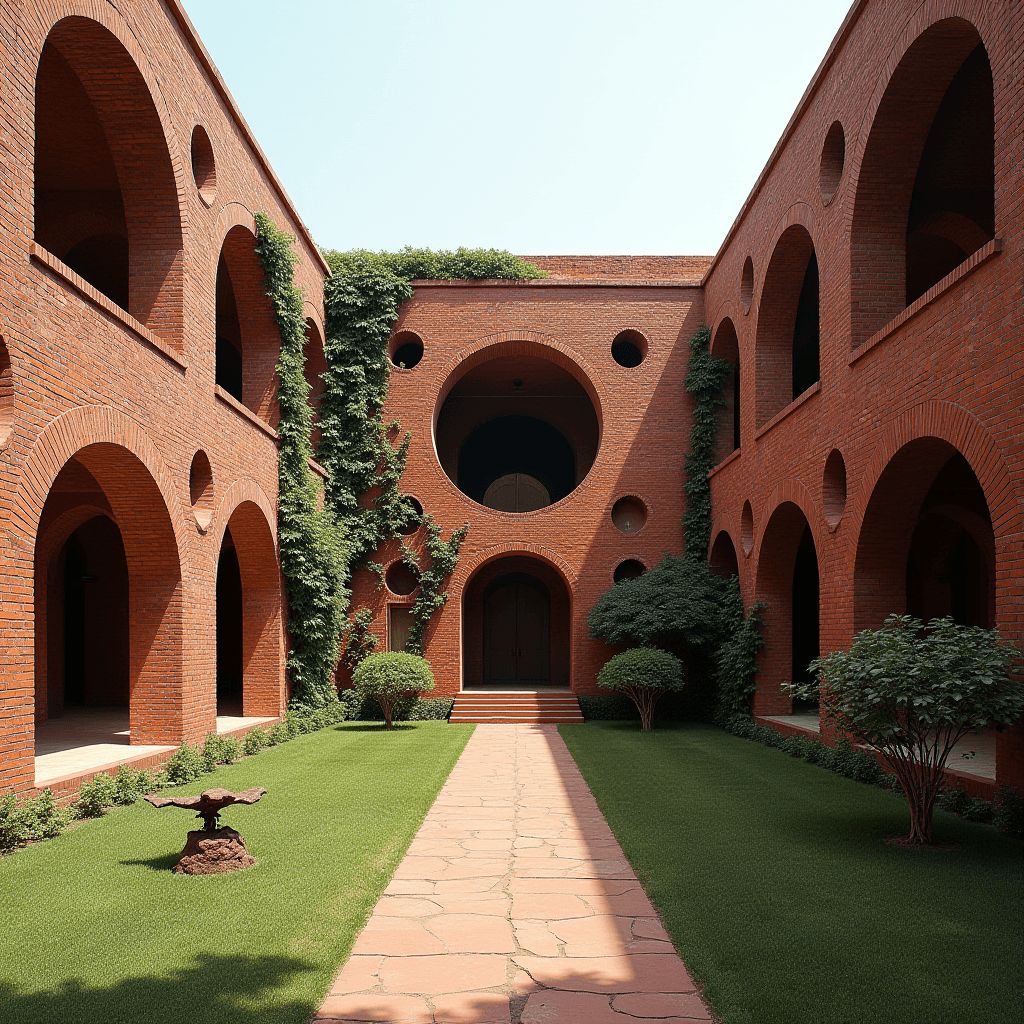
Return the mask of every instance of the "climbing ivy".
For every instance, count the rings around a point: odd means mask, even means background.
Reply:
[[[717,409],[726,404],[721,396],[724,384],[732,369],[728,361],[710,356],[711,331],[707,326],[701,326],[690,341],[690,356],[684,386],[696,401],[692,416],[690,451],[685,458],[684,466],[687,477],[684,487],[686,498],[686,509],[683,516],[686,553],[699,560],[705,559],[711,538],[712,518],[709,475],[714,465],[713,450],[717,426]]]
[[[256,250],[265,276],[264,285],[272,306],[282,342],[277,366],[280,418],[277,429],[280,437],[278,535],[289,606],[288,629],[292,645],[286,665],[292,686],[292,700],[297,705],[322,706],[336,700],[333,679],[347,599],[346,579],[348,562],[344,532],[332,508],[319,502],[320,483],[308,466],[312,451],[310,437],[312,414],[308,401],[309,386],[304,375],[305,320],[303,314],[303,294],[292,282],[297,257],[291,246],[295,238],[279,230],[265,214],[256,214]]]
[[[363,564],[383,577],[383,567],[368,559],[384,543],[395,538],[402,544],[402,558],[419,582],[407,650],[422,655],[428,621],[448,600],[444,585],[457,563],[459,550],[469,526],[454,531],[446,541],[429,512],[419,516],[411,501],[399,490],[411,439],[397,421],[385,424],[381,415],[389,386],[388,342],[401,305],[413,294],[412,279],[516,279],[546,277],[546,273],[505,251],[460,248],[454,252],[407,248],[397,253],[323,251],[333,276],[325,284],[325,390],[320,407],[320,439],[316,458],[328,471],[327,498],[339,523],[345,525],[350,573]],[[369,611],[360,608],[347,629],[345,661],[351,667],[374,648],[376,640],[369,631]],[[425,564],[405,541],[403,531],[423,523]]]

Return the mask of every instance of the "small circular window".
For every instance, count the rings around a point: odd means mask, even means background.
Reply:
[[[392,338],[389,344],[389,354],[392,364],[397,368],[411,369],[418,365],[423,356],[424,348],[422,339],[415,333],[411,331],[401,331]]]
[[[826,136],[821,156],[819,172],[819,183],[823,200],[826,204],[833,199],[838,189],[842,176],[845,160],[845,136],[842,124],[836,120],[831,126]]]
[[[646,357],[647,351],[647,339],[638,331],[630,329],[621,332],[614,338],[611,348],[612,357],[617,364],[626,368],[633,368],[640,365]]]
[[[191,152],[191,161],[194,180],[201,197],[207,205],[212,204],[216,193],[216,170],[212,145],[207,132],[201,125],[196,125],[192,133]]]
[[[617,565],[613,574],[613,580],[616,584],[626,580],[632,580],[640,577],[647,571],[647,567],[640,561],[636,559],[627,559]]]
[[[388,568],[385,575],[385,582],[389,591],[397,596],[406,596],[412,594],[418,585],[418,580],[409,566],[404,561],[397,561]]]
[[[642,530],[646,523],[648,511],[644,501],[632,495],[618,499],[613,506],[611,515],[613,523],[620,532],[627,534],[634,534]]]

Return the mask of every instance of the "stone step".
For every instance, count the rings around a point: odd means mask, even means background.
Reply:
[[[529,724],[546,723],[557,724],[582,723],[583,719],[576,696],[570,693],[560,693],[552,694],[516,691],[492,692],[482,693],[462,693],[456,698],[449,720],[458,723],[514,723]]]

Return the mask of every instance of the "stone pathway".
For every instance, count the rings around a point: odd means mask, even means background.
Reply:
[[[315,1020],[423,1024],[620,1024],[638,1020],[681,1024],[711,1017],[554,725],[479,725],[368,922]]]

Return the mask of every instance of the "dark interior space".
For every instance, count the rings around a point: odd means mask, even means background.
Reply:
[[[994,236],[994,109],[992,72],[984,46],[979,44],[963,63],[948,88],[930,128],[916,176],[907,225],[907,258],[906,301],[909,305]]]
[[[452,388],[439,411],[436,432],[438,455],[446,473],[466,496],[483,505],[503,511],[524,512],[546,507],[569,495],[588,473],[597,452],[600,430],[592,401],[580,382],[567,370],[547,360],[528,356],[496,357],[469,370]]]
[[[732,379],[732,426],[733,452],[741,447],[740,434],[740,366],[738,358],[733,368]]]
[[[793,378],[792,398],[795,399],[820,379],[819,358],[820,335],[819,296],[820,287],[818,261],[812,249],[798,300],[793,340],[792,368]]]
[[[243,606],[241,577],[236,549],[229,530],[225,534],[218,565],[216,593],[217,714],[222,715],[241,715],[243,691]]]
[[[814,678],[807,665],[819,655],[819,573],[816,552],[809,526],[806,526],[802,536],[795,561],[792,594],[792,664],[793,682],[800,684],[809,682]],[[818,701],[793,700],[793,714],[818,713]]]
[[[234,290],[225,259],[222,254],[218,264],[216,287],[216,383],[239,401],[242,401],[243,366],[241,332]]]

